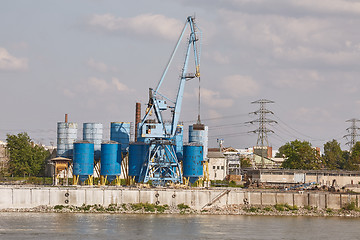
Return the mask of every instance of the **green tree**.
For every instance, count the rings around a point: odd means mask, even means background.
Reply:
[[[285,159],[282,165],[283,168],[292,169],[320,169],[320,157],[318,151],[312,147],[310,143],[306,141],[302,141],[296,140],[291,142],[287,143],[279,148],[279,152],[276,155],[276,157],[284,157]]]
[[[240,161],[241,168],[247,168],[252,166],[250,159],[246,158],[241,158]]]
[[[34,176],[39,176],[43,174],[45,165],[45,159],[49,156],[49,152],[42,147],[34,144],[31,140],[27,133],[20,133],[16,135],[7,134],[7,148],[9,152],[10,156],[9,165],[9,172],[15,176],[23,176],[24,174]]]
[[[341,149],[340,144],[334,138],[333,140],[328,142],[324,144],[324,153],[322,156],[322,161],[325,167],[329,169],[335,170],[336,169],[344,169],[345,167],[346,162],[344,157],[344,153]]]
[[[359,166],[360,164],[360,142],[356,142],[354,146],[353,146],[351,150],[350,155],[347,161],[346,161],[344,169],[349,170],[357,171],[360,170]]]

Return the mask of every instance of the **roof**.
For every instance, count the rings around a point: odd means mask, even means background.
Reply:
[[[208,153],[207,157],[210,158],[225,158],[224,154],[221,152],[208,152]]]

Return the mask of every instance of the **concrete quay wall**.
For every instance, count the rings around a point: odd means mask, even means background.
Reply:
[[[2,186],[0,189],[0,209],[17,208],[31,208],[43,205],[49,206],[62,205],[73,205],[75,206],[99,204],[105,206],[110,204],[139,203],[166,204],[170,206],[183,203],[197,210],[210,206],[216,206],[223,207],[234,204],[239,205],[260,205],[264,206],[269,205],[282,204],[297,205],[298,207],[311,206],[319,208],[326,208],[339,209],[351,202],[355,202],[359,208],[359,196],[354,194],[319,192],[287,192],[261,191],[229,188],[219,189],[158,189],[154,188],[150,189],[125,188],[107,187],[44,187]]]

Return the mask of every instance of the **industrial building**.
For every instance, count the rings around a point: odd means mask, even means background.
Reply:
[[[317,184],[321,186],[325,186],[338,188],[342,188],[348,185],[356,185],[360,183],[360,171],[328,170],[307,170],[285,169],[255,169],[251,170],[247,170],[245,173],[252,182],[256,182],[264,184],[273,185],[293,185],[305,183],[312,183]]]

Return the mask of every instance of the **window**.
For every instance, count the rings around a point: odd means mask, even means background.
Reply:
[[[213,169],[216,169],[216,166],[213,166]]]
[[[221,166],[221,169],[224,170],[224,166]]]
[[[217,169],[220,169],[220,166],[217,166]]]

